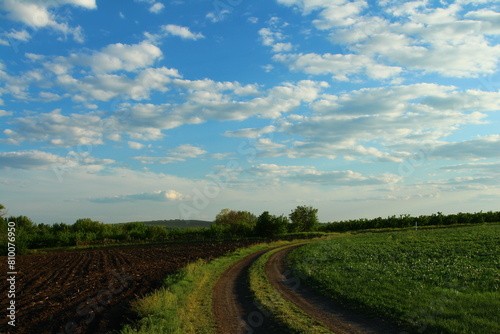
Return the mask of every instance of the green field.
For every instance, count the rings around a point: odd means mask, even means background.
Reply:
[[[481,225],[481,226],[398,232],[366,234],[315,243],[296,249],[289,254],[287,261],[295,270],[308,277],[308,283],[326,295],[342,302],[353,309],[391,319],[417,333],[500,333],[499,317],[500,309],[500,225]]]

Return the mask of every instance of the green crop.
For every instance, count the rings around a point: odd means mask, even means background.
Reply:
[[[315,243],[295,250],[288,257],[289,264],[297,271],[308,276],[308,283],[323,293],[357,310],[393,320],[409,330],[418,333],[500,333],[498,319],[500,312],[500,225],[491,225],[445,229],[367,234]]]

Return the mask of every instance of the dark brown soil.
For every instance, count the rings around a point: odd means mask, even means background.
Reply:
[[[160,286],[165,276],[175,273],[189,263],[201,259],[213,259],[241,247],[248,246],[251,242],[232,242],[149,245],[132,246],[86,250],[52,252],[47,254],[21,255],[16,257],[16,328],[7,325],[6,310],[8,301],[6,297],[8,289],[5,278],[0,286],[2,316],[0,322],[0,333],[36,334],[55,333],[110,333],[119,329],[125,323],[135,318],[130,308],[130,301],[147,294]],[[7,273],[6,257],[0,257],[2,272]]]

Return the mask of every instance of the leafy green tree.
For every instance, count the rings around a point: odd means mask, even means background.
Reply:
[[[216,217],[215,222],[214,220],[215,225],[253,225],[256,223],[257,217],[253,214],[247,211],[236,211],[228,209],[223,209]]]
[[[8,218],[8,221],[13,222],[15,222],[17,231],[18,230],[22,229],[25,231],[30,232],[35,231],[36,227],[35,223],[29,218],[26,216],[20,216],[16,217],[12,216]]]
[[[275,217],[277,216],[271,215],[268,211],[264,211],[257,219],[256,224],[254,230],[256,235],[264,237],[267,236],[276,236],[281,235],[286,233],[288,229],[289,222],[287,217],[283,216]]]
[[[92,233],[96,233],[96,234],[102,231],[103,230],[102,223],[97,221],[93,221],[92,219],[88,218],[81,218],[76,221],[72,226],[73,231],[77,232]]]
[[[228,233],[239,237],[244,236],[248,236],[252,233],[256,223],[257,217],[253,214],[247,211],[236,211],[228,209],[223,209],[215,218],[214,225],[218,226],[222,226],[226,228]]]
[[[307,232],[316,231],[320,225],[317,216],[318,209],[316,209],[311,206],[297,206],[291,213],[289,216],[291,221],[290,227],[292,232]]]
[[[6,211],[4,205],[3,206],[0,202],[0,218],[6,215]]]

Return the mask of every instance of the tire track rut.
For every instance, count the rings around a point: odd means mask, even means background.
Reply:
[[[265,272],[273,287],[287,300],[293,303],[310,316],[323,324],[333,332],[337,334],[379,334],[397,334],[403,331],[394,326],[379,319],[365,316],[347,309],[341,305],[305,286],[299,277],[292,276],[285,266],[284,262],[284,258],[291,250],[304,245],[297,245],[285,248],[273,254],[270,258],[265,267]]]
[[[235,334],[250,333],[259,334],[282,333],[274,320],[261,306],[254,302],[249,286],[248,273],[250,267],[260,256],[271,249],[266,249],[247,256],[232,266],[224,272],[214,287],[213,302],[213,312],[216,320],[218,333],[225,334]]]

